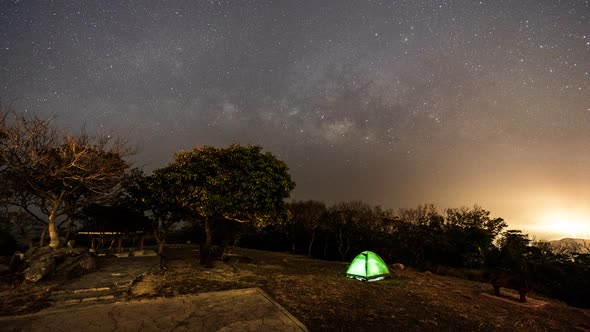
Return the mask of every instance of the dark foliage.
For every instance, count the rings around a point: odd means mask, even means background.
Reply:
[[[501,231],[507,226],[502,218],[490,218],[490,212],[476,206],[470,208],[448,209],[441,215],[433,205],[425,205],[412,209],[401,209],[396,217],[392,212],[360,202],[343,202],[322,210],[323,202],[294,202],[290,205],[291,219],[281,227],[271,226],[244,236],[239,244],[245,247],[286,252],[293,251],[322,259],[348,261],[362,250],[374,250],[389,263],[399,262],[413,267],[475,280],[491,282],[490,276],[495,275],[513,281],[507,286],[514,284],[564,301],[568,304],[585,307],[590,306],[590,254],[555,255],[549,249],[533,245],[527,235],[515,230]],[[305,222],[314,206],[321,217],[316,223]],[[316,232],[311,250],[307,251],[311,232]]]
[[[15,238],[6,227],[3,226],[3,223],[0,223],[0,256],[11,256],[17,249],[17,242]]]

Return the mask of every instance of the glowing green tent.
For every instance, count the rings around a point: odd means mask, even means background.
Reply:
[[[346,271],[346,275],[349,277],[364,281],[374,281],[383,279],[389,276],[390,274],[389,270],[382,258],[372,251],[364,251],[355,257]]]

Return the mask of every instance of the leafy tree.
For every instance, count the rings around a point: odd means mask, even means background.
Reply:
[[[507,225],[502,218],[490,218],[490,211],[487,211],[475,204],[472,209],[464,207],[446,210],[446,221],[448,225],[455,226],[465,229],[480,229],[486,232],[491,243],[491,242]]]
[[[445,215],[441,215],[433,204],[425,204],[415,208],[399,210],[400,219],[405,222],[394,235],[404,253],[411,263],[419,265],[430,263],[448,265],[460,267],[477,267],[482,265],[485,255],[492,245],[495,238],[506,225],[502,218],[491,218],[489,212],[476,205],[472,208],[447,209]]]
[[[524,234],[519,230],[508,230],[503,233],[501,238],[499,239],[498,244],[499,249],[503,252],[509,261],[519,261],[521,257],[525,255],[530,252],[530,244],[531,240],[528,238],[528,234]]]
[[[59,238],[55,220],[61,217],[69,218],[86,205],[106,200],[112,196],[128,165],[122,158],[131,151],[124,143],[106,138],[97,138],[84,134],[73,136],[53,126],[50,121],[9,111],[0,116],[0,159],[3,163],[0,182],[5,186],[2,195],[6,204],[18,206],[40,219],[30,207],[36,207],[47,216],[46,224],[50,239],[50,247],[59,246]]]
[[[219,148],[207,146],[194,148],[190,151],[183,151],[176,154],[174,162],[167,167],[157,171],[157,176],[165,180],[175,200],[188,210],[192,217],[203,221],[205,233],[205,251],[209,248],[212,242],[212,222],[225,219],[241,222],[253,222],[258,225],[282,221],[286,210],[284,199],[288,198],[295,185],[288,173],[288,166],[270,153],[262,153],[262,148],[258,146],[231,145],[227,148]]]
[[[484,258],[491,247],[495,238],[507,225],[502,218],[490,218],[490,212],[476,205],[471,209],[466,207],[450,209],[446,210],[445,226],[451,257],[455,259],[451,264],[456,266],[479,267],[484,263]]]
[[[177,188],[166,178],[160,170],[154,171],[152,175],[146,176],[140,169],[133,169],[126,178],[123,183],[124,192],[130,201],[147,216],[151,224],[151,229],[158,244],[158,254],[161,256],[169,234],[175,224],[186,219],[188,214],[186,210],[176,199],[174,195]]]
[[[497,246],[493,247],[486,256],[486,264],[488,268],[503,270],[508,271],[515,275],[523,275],[527,272],[528,258],[531,252],[536,249],[530,246],[530,241],[527,234],[523,234],[520,230],[508,230],[503,232],[497,242]]]

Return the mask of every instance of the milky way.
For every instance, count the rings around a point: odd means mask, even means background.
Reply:
[[[590,227],[590,1],[324,1],[114,1],[60,2],[2,1],[0,5],[0,95],[4,101],[16,99],[17,109],[44,116],[56,116],[60,125],[123,136],[140,146],[135,162],[147,170],[167,165],[175,151],[197,145],[258,144],[286,161],[297,184],[294,198],[332,201],[357,199],[395,209],[432,201],[442,208],[478,203],[513,226],[534,231],[544,208],[564,209],[589,218],[581,221]]]

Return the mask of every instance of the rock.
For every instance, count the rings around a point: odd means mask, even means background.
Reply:
[[[31,263],[29,267],[23,271],[25,280],[32,282],[37,282],[54,271],[56,267],[55,259],[51,255],[47,255],[39,258]]]
[[[79,248],[72,248],[62,247],[64,248],[55,249],[52,254],[57,260],[58,258],[58,262],[66,256],[71,256],[73,257],[82,255],[87,252],[83,249]]]
[[[95,258],[88,253],[84,252],[83,254],[76,256],[69,256],[65,257],[63,261],[57,267],[55,271],[55,275],[60,276],[71,277],[80,276],[96,269],[96,263]]]
[[[41,257],[48,255],[52,256],[53,254],[54,249],[48,246],[44,246],[46,247],[37,247],[31,248],[25,252],[24,259],[24,261],[28,263],[34,261],[38,260]]]
[[[11,270],[9,266],[4,264],[0,264],[0,274],[6,273],[10,271]]]
[[[405,268],[405,266],[403,264],[399,263],[394,263],[396,264],[392,264],[391,267],[392,270],[404,270]]]
[[[34,248],[27,251],[24,255],[25,264],[28,266],[23,272],[26,280],[32,282],[36,282],[55,272],[56,275],[70,277],[79,276],[95,269],[96,269],[96,262],[94,258],[83,249],[69,248],[65,247],[56,249],[49,247],[43,247],[41,248]]]
[[[86,253],[83,255],[79,256],[79,266],[87,272],[93,270],[97,268],[96,261],[90,254]]]
[[[427,275],[432,275],[432,272],[429,271],[425,271],[424,274]]]
[[[69,256],[69,253],[67,248],[58,248],[60,249],[56,249],[50,254],[58,261],[56,262],[60,263],[64,260],[66,256]]]

